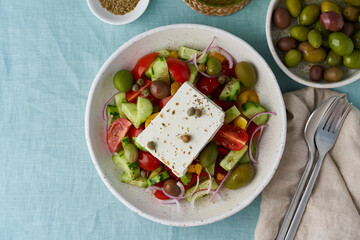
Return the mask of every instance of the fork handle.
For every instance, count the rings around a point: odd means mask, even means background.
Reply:
[[[285,240],[293,240],[297,231],[299,224],[301,220],[307,204],[319,173],[322,165],[323,161],[325,155],[320,153],[319,154],[319,155],[313,171],[310,178],[300,202],[293,219],[288,230]]]
[[[307,164],[300,181],[292,200],[289,207],[282,224],[277,237],[276,240],[282,240],[284,239],[288,229],[297,207],[299,202],[301,198],[301,195],[305,187],[306,182],[308,179],[314,160],[314,154],[310,149],[309,154],[309,158]]]

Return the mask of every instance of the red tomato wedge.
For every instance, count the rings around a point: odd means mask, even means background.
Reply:
[[[149,66],[153,61],[159,54],[160,53],[150,53],[146,55],[145,55],[138,60],[133,70],[132,71],[133,76],[135,80],[136,80],[141,77]]]
[[[230,108],[235,105],[235,102],[226,101],[218,100],[213,101],[219,106],[221,107],[223,111],[225,111],[229,109]]]
[[[156,190],[154,194],[156,198],[160,199],[161,200],[166,200],[170,198],[168,197],[160,190]]]
[[[181,84],[189,80],[190,74],[190,70],[187,64],[181,60],[176,58],[168,58],[166,60],[170,73],[177,82]]]
[[[173,96],[169,96],[163,99],[159,102],[160,109],[162,109],[169,101],[172,97]]]
[[[121,144],[121,140],[127,133],[132,125],[131,122],[126,119],[122,118],[117,118],[119,119],[114,120],[107,132],[107,139],[106,137],[107,144],[111,152],[116,153],[119,148]]]
[[[250,136],[251,136],[256,129],[257,129],[258,125],[256,124],[252,121],[248,126],[246,131],[249,137]],[[260,132],[261,131],[257,131],[254,135],[254,137],[258,136]]]
[[[218,146],[218,158],[224,158],[229,152],[229,150],[221,146]]]
[[[132,125],[130,129],[128,134],[131,141],[132,141],[132,138],[135,137],[137,137],[145,128],[143,123],[138,129],[134,126]]]
[[[156,158],[148,152],[144,152],[139,150],[139,153],[137,161],[141,169],[152,171],[159,167],[161,164],[161,162]]]
[[[220,128],[220,130],[215,134],[215,139],[224,147],[231,150],[237,151],[241,150],[248,141],[248,135],[245,130],[236,127],[232,125],[225,125]]]
[[[210,78],[202,76],[198,81],[196,85],[199,91],[208,96],[209,95],[220,85],[218,81],[218,78]]]
[[[144,86],[142,86],[139,90],[135,92],[131,89],[127,92],[126,93],[126,98],[128,101],[129,102],[135,103],[137,101],[137,97],[139,97],[140,96],[143,89],[151,87],[150,86],[152,81],[148,79],[144,78],[145,82]]]

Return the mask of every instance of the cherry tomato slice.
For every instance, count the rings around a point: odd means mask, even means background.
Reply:
[[[133,75],[135,80],[136,80],[141,77],[149,66],[153,61],[159,54],[160,53],[150,53],[146,55],[145,55],[138,60],[133,70],[132,69],[132,73]]]
[[[229,109],[236,104],[235,103],[235,102],[226,101],[218,100],[213,101],[219,106],[221,107],[223,111],[225,111]]]
[[[221,85],[215,89],[212,93],[211,95],[215,98],[213,99],[218,99],[220,94],[221,94],[222,91],[224,87],[225,86]]]
[[[232,125],[223,125],[217,133],[216,132],[215,138],[222,146],[228,149],[232,150],[237,151],[241,150],[248,141],[248,135],[245,130],[236,127]]]
[[[187,64],[181,60],[176,58],[168,58],[166,60],[170,73],[177,82],[181,84],[189,80],[190,74],[190,70]]]
[[[200,78],[197,83],[197,87],[199,91],[208,96],[209,95],[220,85],[218,81],[218,78],[212,78],[204,77],[204,76]]]
[[[232,71],[233,73],[232,69],[229,68],[229,64],[228,60],[224,60],[226,61],[222,62],[221,67],[222,65],[222,69],[223,75],[224,75],[228,77],[231,77],[232,75]]]
[[[218,146],[218,158],[224,158],[229,152],[229,150],[221,146]]]
[[[169,96],[165,98],[160,101],[159,104],[160,109],[161,109],[169,102],[172,97],[173,96]]]
[[[142,86],[139,90],[135,92],[131,89],[127,92],[126,93],[126,98],[128,101],[129,102],[136,103],[137,100],[138,99],[136,98],[140,96],[143,89],[151,87],[150,86],[152,81],[148,79],[144,78],[145,82],[144,86]]]
[[[161,162],[156,158],[148,152],[144,152],[139,150],[138,158],[137,161],[141,169],[152,171],[159,167],[161,164]]]
[[[126,119],[122,118],[117,118],[119,119],[114,120],[107,132],[107,139],[106,137],[107,144],[111,152],[116,153],[119,148],[121,144],[121,140],[128,132],[131,126],[131,122]]]
[[[133,137],[137,137],[145,128],[144,124],[143,124],[137,129],[136,127],[132,125],[128,133],[128,135],[131,141],[132,141]]]
[[[160,190],[156,190],[154,194],[156,198],[160,199],[161,200],[166,200],[170,198],[168,197]]]
[[[251,136],[255,130],[258,126],[259,125],[255,124],[252,120],[252,123],[251,121],[246,131],[249,137],[251,137]],[[260,132],[261,131],[257,131],[254,135],[254,137],[258,136]]]

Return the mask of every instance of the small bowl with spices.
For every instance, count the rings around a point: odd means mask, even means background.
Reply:
[[[88,5],[93,14],[102,21],[109,24],[116,25],[120,25],[127,24],[134,21],[142,15],[145,11],[149,3],[149,0],[87,0]]]

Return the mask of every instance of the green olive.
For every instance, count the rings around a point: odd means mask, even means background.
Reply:
[[[308,40],[311,45],[315,48],[319,48],[321,46],[322,42],[322,36],[320,32],[318,30],[314,29],[310,31],[308,35]]]
[[[329,41],[328,43],[328,38],[323,38],[322,45],[322,47],[326,48],[330,48]]]
[[[126,159],[130,162],[134,162],[137,161],[138,157],[138,151],[137,147],[133,144],[127,144],[124,148],[124,155]]]
[[[330,50],[327,56],[326,60],[326,64],[331,67],[336,66],[339,64],[340,64],[341,60],[342,60],[342,56],[340,56],[334,52],[335,51]]]
[[[252,88],[255,84],[256,80],[256,73],[254,68],[252,64],[248,62],[242,61],[244,62],[239,62],[235,67],[235,72],[238,79],[244,86],[248,88]]]
[[[330,47],[335,53],[341,56],[346,56],[351,54],[354,48],[354,45],[351,39],[345,34],[341,32],[334,32],[330,34],[328,40]]]
[[[205,168],[207,168],[211,166],[216,161],[218,154],[217,145],[213,142],[209,142],[201,152],[199,156],[199,158],[201,165]]]
[[[303,9],[300,14],[299,19],[300,24],[303,25],[310,25],[314,23],[319,18],[320,14],[319,7],[316,5],[312,4],[303,8]]]
[[[314,28],[314,29],[318,30],[322,35],[322,36],[326,38],[330,35],[330,31],[329,31],[322,25],[320,20],[319,20],[315,23]]]
[[[119,70],[115,75],[113,79],[113,84],[118,91],[122,92],[126,92],[130,90],[132,86],[133,82],[133,77],[131,73],[129,71],[125,70]]]
[[[289,30],[290,36],[297,40],[301,42],[307,41],[308,39],[309,28],[308,28],[304,26],[297,25],[295,26],[294,26]]]
[[[209,57],[206,63],[206,71],[210,76],[214,76],[219,75],[222,69],[220,61],[214,57],[210,56],[212,57]]]
[[[319,63],[324,61],[326,57],[326,52],[323,48],[319,47],[320,48],[315,48],[312,46],[308,42],[304,42],[300,44],[299,43],[298,49],[302,54],[303,59],[308,62],[315,63]]]
[[[324,73],[324,80],[332,82],[336,82],[342,79],[343,75],[343,73],[341,69],[337,67],[331,67],[327,69],[326,69]]]
[[[360,69],[360,50],[354,50],[351,55],[347,56],[346,55],[343,59],[343,62],[344,66],[349,68],[356,69]]]
[[[345,2],[351,5],[358,7],[360,7],[360,1],[358,0],[342,0]]]
[[[355,48],[360,49],[360,31],[358,31],[358,32],[354,34],[352,38]]]
[[[286,0],[286,7],[292,16],[293,17],[295,18],[298,17],[302,9],[302,5],[301,0]]]
[[[341,11],[340,7],[336,3],[329,1],[324,1],[321,5],[321,11],[322,13],[327,12],[335,12],[341,15],[342,14]]]
[[[249,163],[245,164],[241,164],[234,169],[229,175],[225,181],[224,184],[225,187],[231,189],[237,189],[242,187],[246,185],[252,180],[254,172],[253,169],[252,165]]]
[[[293,49],[286,53],[285,58],[285,64],[289,67],[294,67],[300,63],[301,59],[301,53],[300,51],[296,49]]]

